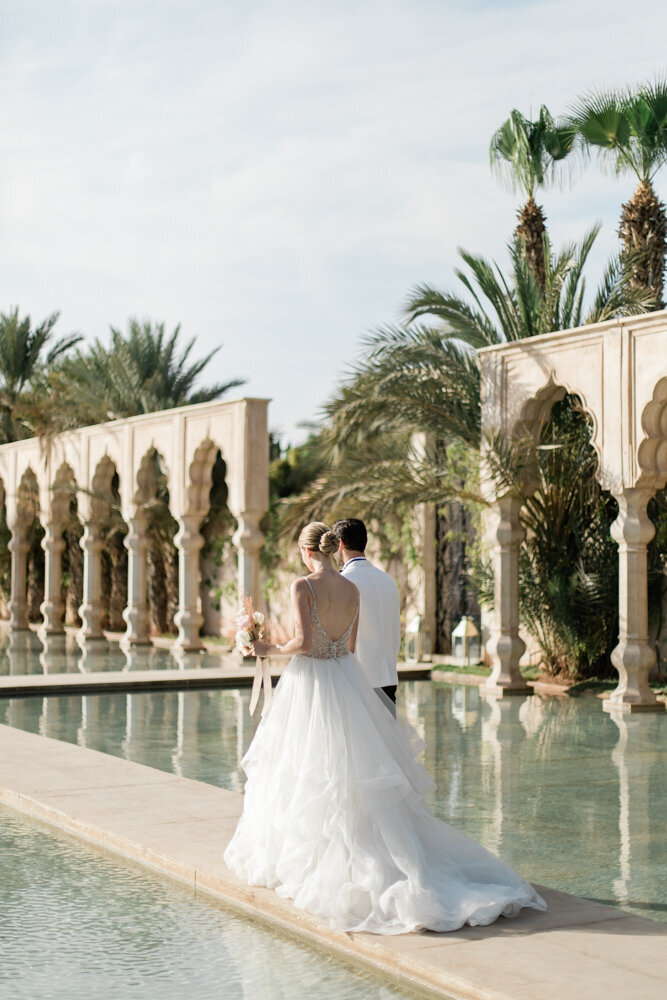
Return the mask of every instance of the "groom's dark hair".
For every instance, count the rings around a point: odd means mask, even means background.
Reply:
[[[345,548],[351,551],[364,552],[367,544],[367,531],[364,522],[356,518],[347,518],[335,522],[332,529],[333,533],[342,541]]]

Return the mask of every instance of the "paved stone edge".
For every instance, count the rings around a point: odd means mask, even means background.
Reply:
[[[183,690],[241,688],[253,686],[254,670],[246,668],[234,671],[229,668],[204,667],[195,669],[139,671],[133,672],[112,671],[87,674],[69,673],[65,674],[10,676],[0,676],[0,698],[58,695],[101,694],[119,691]],[[409,680],[430,679],[430,670],[410,670],[399,671],[399,680]],[[272,668],[272,678],[275,684],[281,675],[282,665]]]

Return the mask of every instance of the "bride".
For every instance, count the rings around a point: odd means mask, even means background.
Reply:
[[[435,786],[416,757],[424,747],[408,723],[396,720],[366,679],[354,655],[359,605],[358,589],[337,572],[330,558],[339,542],[326,525],[315,521],[302,529],[298,545],[309,575],[295,580],[291,588],[295,625],[295,636],[281,646],[258,640],[253,645],[254,655],[293,654],[242,763],[247,776],[243,812],[224,857],[229,868],[250,884],[269,887],[339,930],[394,934],[417,930],[452,931],[466,924],[489,924],[501,915],[515,916],[523,906],[546,910],[545,901],[505,863],[433,815],[424,798]]]

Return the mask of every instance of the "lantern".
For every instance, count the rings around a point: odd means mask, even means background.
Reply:
[[[431,644],[430,633],[424,629],[421,615],[417,615],[407,624],[405,632],[405,645],[404,647],[406,663],[417,663],[431,660]]]
[[[452,632],[452,656],[461,663],[468,665],[472,662],[476,664],[480,659],[480,637],[479,632],[470,616],[464,616]]]

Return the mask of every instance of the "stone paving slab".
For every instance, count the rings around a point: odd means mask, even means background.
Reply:
[[[227,870],[221,858],[241,812],[241,797],[231,792],[55,740],[0,725],[0,802],[104,850],[190,885],[194,893],[212,898],[355,965],[379,972],[387,981],[418,989],[420,993],[459,1000],[581,1000],[664,1000],[667,980],[667,926],[602,905],[541,887],[549,906],[547,914],[525,911],[515,920],[500,920],[487,928],[468,928],[448,934],[421,933],[390,937],[336,932],[269,890],[248,887]]]

